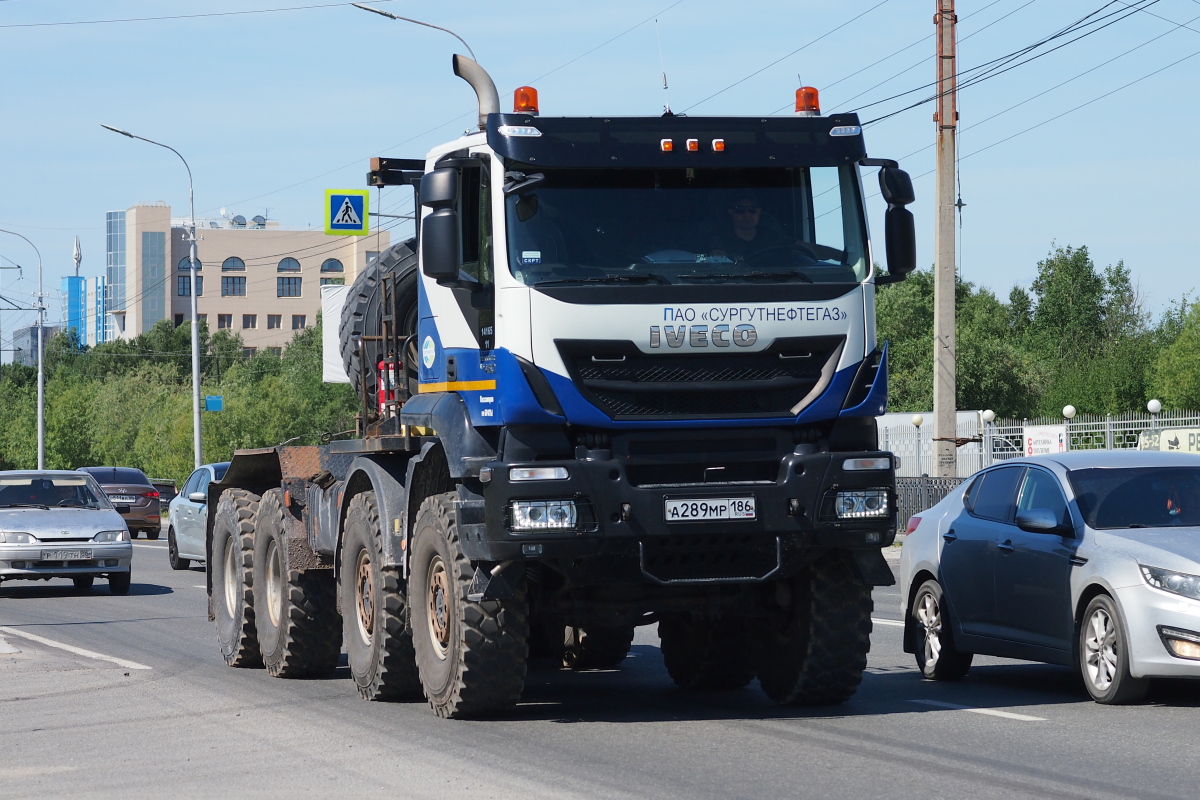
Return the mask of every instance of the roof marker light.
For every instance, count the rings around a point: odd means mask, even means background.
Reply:
[[[796,90],[795,101],[795,114],[802,116],[819,116],[820,113],[818,89],[810,86],[803,86]]]
[[[699,147],[698,139],[691,138],[686,140],[687,150],[693,152],[698,151]]]
[[[725,142],[723,138],[712,139],[712,150],[715,152],[723,152],[725,149]]]
[[[538,94],[535,88],[528,86],[520,86],[514,92],[514,113],[527,113],[533,115],[539,114]]]
[[[837,126],[832,128],[828,134],[832,137],[855,136],[861,135],[862,131],[861,126]]]
[[[663,152],[673,152],[673,140],[664,138],[660,142],[660,147]]]
[[[522,126],[502,125],[497,128],[497,132],[502,136],[525,137],[538,137],[542,135],[538,128],[531,126]]]

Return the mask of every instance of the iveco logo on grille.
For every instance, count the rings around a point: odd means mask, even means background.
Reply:
[[[757,340],[757,333],[755,327],[749,324],[742,324],[735,326],[722,324],[712,326],[704,325],[650,326],[650,348],[661,348],[664,340],[670,348],[680,348],[686,343],[693,348],[738,346],[743,347],[751,347]]]

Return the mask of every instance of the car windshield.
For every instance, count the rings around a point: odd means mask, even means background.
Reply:
[[[538,173],[509,171],[505,176],[509,261],[513,275],[528,285],[611,283],[693,284],[768,283],[857,283],[865,279],[869,270],[857,172],[852,166],[760,169],[546,169]]]
[[[87,508],[96,509],[111,508],[108,500],[90,476],[12,475],[0,477],[0,508]]]
[[[1089,526],[1096,529],[1173,527],[1178,526],[1200,526],[1200,467],[1145,467],[1141,468],[1099,468],[1070,471],[1069,476],[1081,513]]]

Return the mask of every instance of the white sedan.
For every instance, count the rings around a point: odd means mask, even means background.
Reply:
[[[900,561],[901,592],[906,606],[905,651],[913,653],[925,677],[936,680],[957,680],[968,672],[974,653],[1074,666],[1080,671],[1090,695],[1099,703],[1128,703],[1143,700],[1153,677],[1200,677],[1200,458],[1189,454],[1129,451],[1079,451],[1007,461],[979,472],[930,509],[912,518]]]

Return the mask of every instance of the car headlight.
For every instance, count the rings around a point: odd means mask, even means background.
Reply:
[[[1148,584],[1165,591],[1200,600],[1200,576],[1196,576],[1144,565],[1139,565],[1142,575]]]
[[[128,530],[113,530],[111,531],[103,531],[98,533],[93,537],[93,541],[98,542],[117,542],[130,541]]]
[[[28,533],[24,532],[6,532],[0,531],[0,543],[17,544],[31,544],[38,541],[35,537]]]
[[[511,506],[511,530],[524,532],[537,531],[563,531],[575,529],[578,516],[576,503],[572,500],[531,501],[513,500]]]
[[[869,489],[853,491],[840,491],[835,495],[834,508],[838,518],[871,518],[887,516],[889,512],[888,493],[887,489]]]

